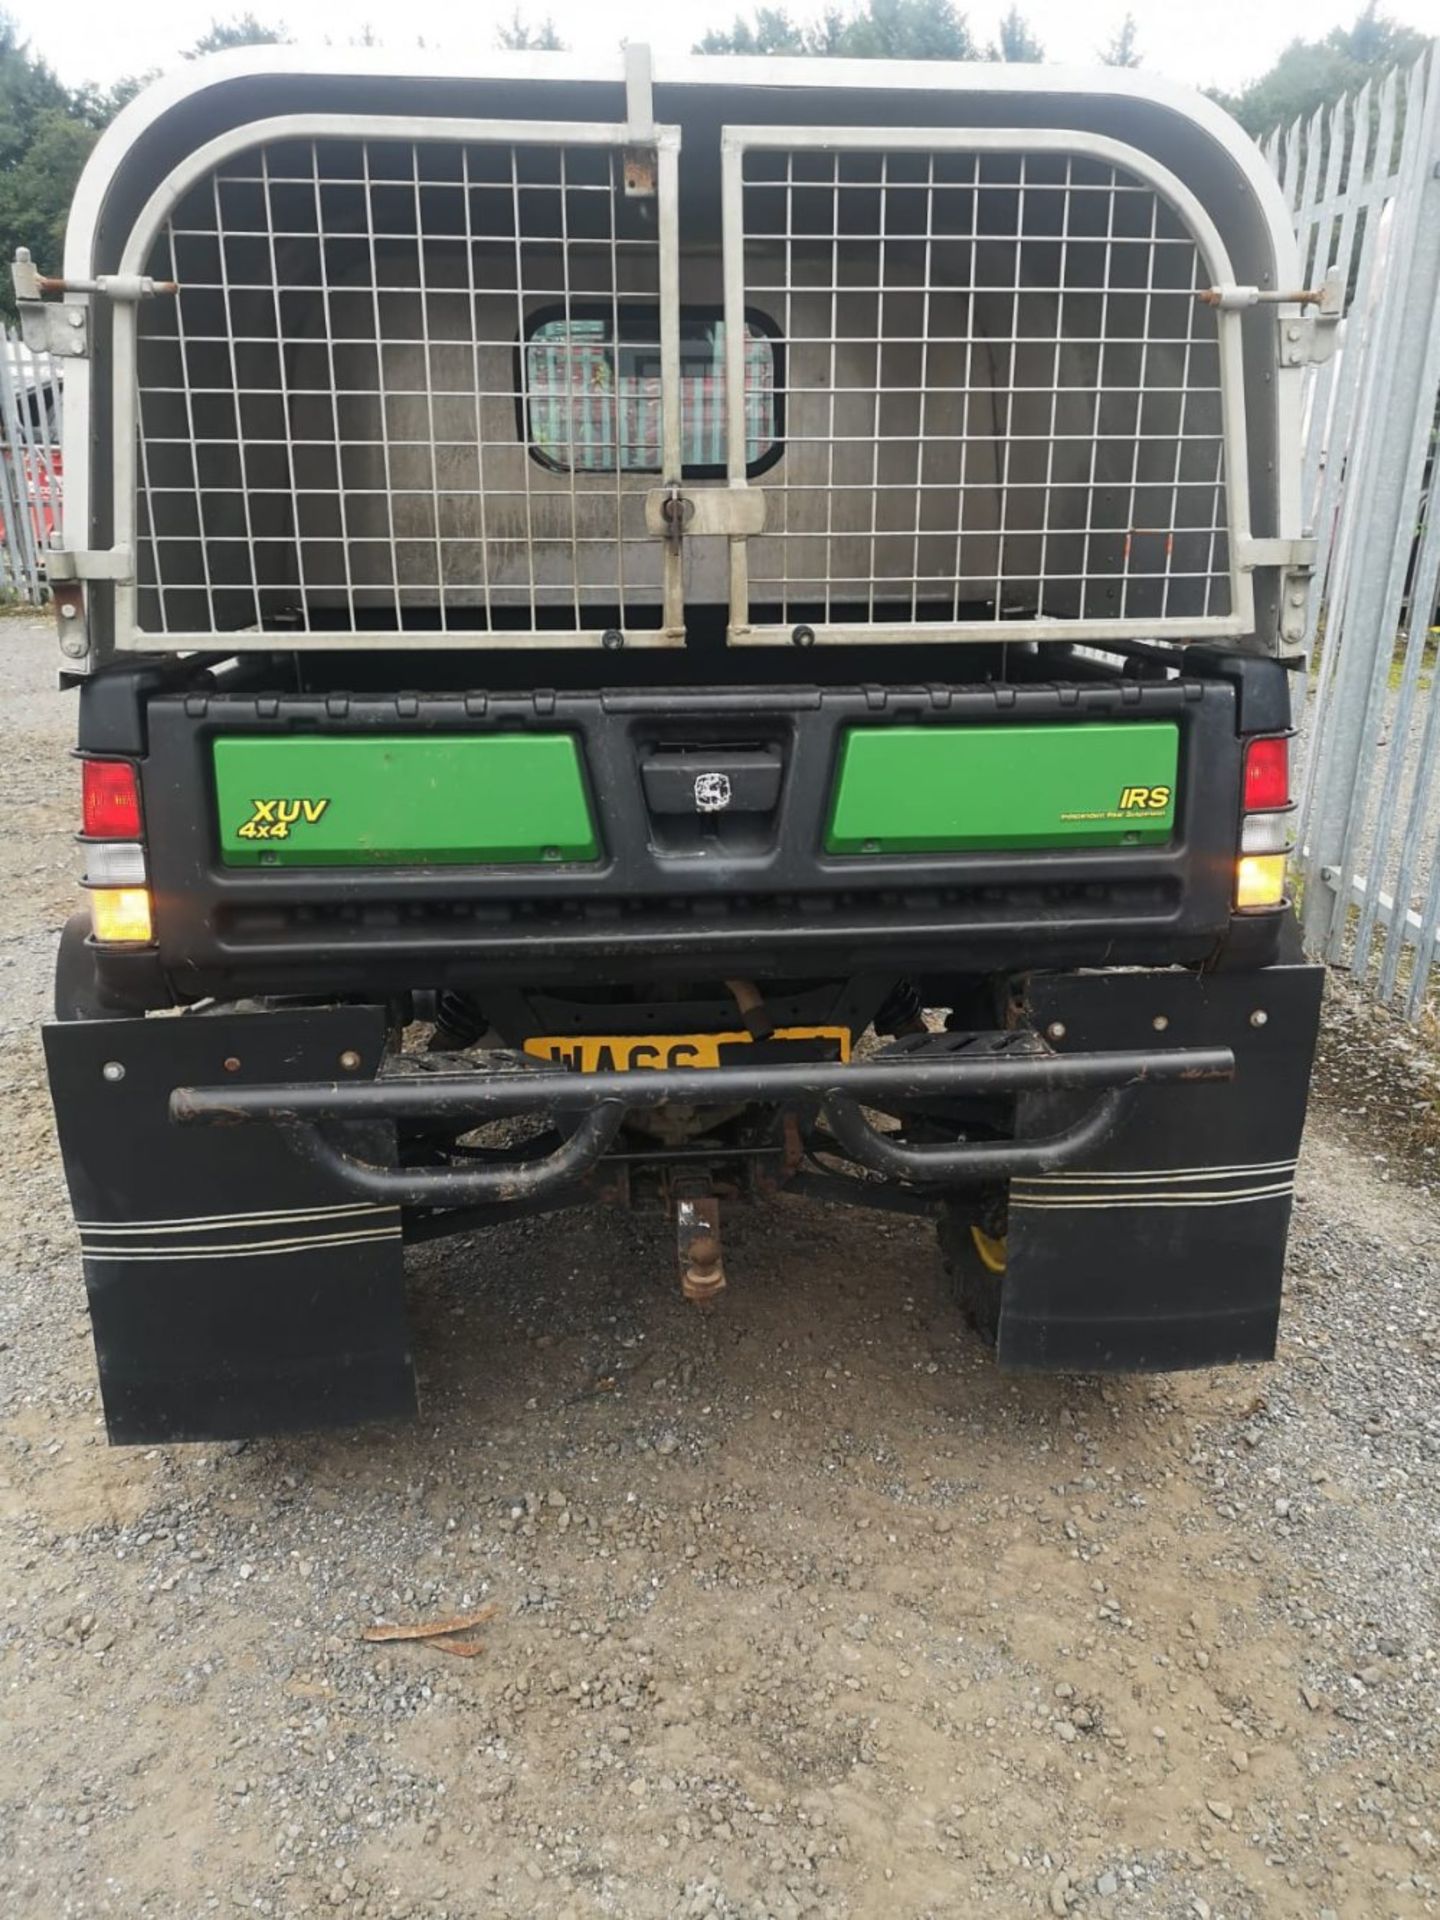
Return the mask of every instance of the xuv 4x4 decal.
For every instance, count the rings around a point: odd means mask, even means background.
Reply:
[[[328,797],[315,798],[257,798],[250,801],[251,813],[235,830],[238,838],[245,840],[284,840],[290,837],[292,826],[317,824],[331,804]]]

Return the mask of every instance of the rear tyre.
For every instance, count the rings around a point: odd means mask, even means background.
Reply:
[[[56,959],[54,1006],[56,1020],[63,1022],[100,1019],[115,1016],[100,998],[96,982],[93,952],[87,944],[90,927],[89,914],[81,909],[68,919],[62,932]]]
[[[1008,1200],[1006,1189],[997,1188],[978,1194],[951,1197],[943,1201],[938,1230],[942,1257],[952,1297],[967,1321],[991,1350],[997,1345],[1005,1279]]]

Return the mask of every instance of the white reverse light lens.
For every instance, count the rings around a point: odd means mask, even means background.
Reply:
[[[1248,854],[1280,853],[1287,850],[1290,843],[1290,814],[1285,812],[1251,814],[1244,817],[1242,827],[1241,852]]]
[[[85,845],[85,883],[90,886],[119,887],[143,885],[147,877],[144,847],[137,842],[90,842]]]

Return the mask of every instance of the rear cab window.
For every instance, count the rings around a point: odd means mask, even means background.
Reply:
[[[522,344],[521,427],[533,458],[550,471],[576,474],[657,473],[661,471],[661,391],[658,305],[629,303],[600,307],[572,303],[569,309],[547,309],[536,315]],[[719,309],[683,307],[680,318],[682,478],[721,478],[727,473],[725,324]],[[783,452],[781,347],[773,320],[747,309],[745,357],[746,466],[748,478],[772,466]]]

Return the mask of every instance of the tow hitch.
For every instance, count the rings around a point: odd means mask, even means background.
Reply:
[[[712,1306],[728,1284],[723,1265],[719,1198],[706,1178],[693,1178],[676,1194],[675,1217],[682,1294],[690,1303],[704,1310]]]

